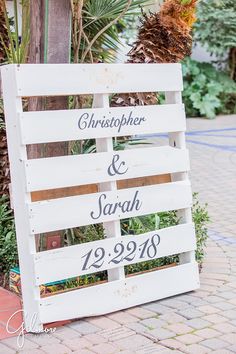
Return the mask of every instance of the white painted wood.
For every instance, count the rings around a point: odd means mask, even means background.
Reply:
[[[184,107],[181,103],[174,105],[169,105],[122,107],[116,107],[96,108],[76,110],[43,111],[33,112],[24,112],[20,118],[21,123],[22,139],[23,144],[43,143],[61,141],[76,140],[94,138],[99,138],[121,136],[130,135],[185,131],[186,125]],[[108,126],[101,127],[101,121],[104,121],[104,115]],[[115,120],[111,123],[114,116]],[[113,127],[113,124],[118,125]]]
[[[186,149],[185,133],[183,132],[172,132],[170,133],[169,134],[169,142],[170,146],[175,147],[179,149]],[[166,103],[171,104],[180,104],[182,103],[182,99],[181,92],[166,92],[165,95],[166,99]],[[180,222],[187,223],[193,222],[192,221],[192,212],[190,207],[187,207],[183,209],[178,211],[178,215],[180,219]],[[191,262],[195,262],[195,253],[196,252],[193,251],[189,252],[183,253],[179,256],[180,262],[180,263]],[[189,181],[189,177],[187,171],[179,173],[176,173],[171,176],[172,181]]]
[[[1,70],[3,86],[3,92],[5,115],[7,132],[8,148],[11,170],[11,183],[13,198],[14,211],[17,239],[17,243],[21,273],[21,286],[24,309],[24,323],[26,331],[41,331],[43,327],[38,315],[39,311],[39,304],[40,292],[39,287],[35,285],[34,253],[36,253],[35,244],[35,238],[29,233],[29,222],[27,204],[31,201],[29,193],[26,193],[25,182],[25,170],[22,161],[27,158],[26,146],[21,145],[20,136],[19,117],[22,112],[22,104],[21,99],[17,97],[16,82],[14,66],[2,66]]]
[[[114,268],[118,266],[111,260],[117,257],[115,261],[120,266],[146,261],[180,253],[194,250],[196,247],[194,224],[183,224],[154,231],[139,235],[128,235],[90,242],[37,253],[34,258],[35,259],[36,285],[44,284],[50,282],[69,278]],[[124,250],[118,258],[117,255],[122,250],[120,245],[115,248],[118,243],[124,245]],[[88,262],[84,256],[92,250],[94,251],[88,255]],[[95,252],[99,247],[98,257],[95,256]],[[102,252],[101,248],[104,249],[104,257],[101,258]],[[157,247],[153,246],[152,240]],[[117,254],[115,250],[119,251]]]
[[[136,92],[169,91],[167,90],[179,91],[183,89],[181,68],[181,64],[118,64],[75,64],[71,65],[63,64],[26,64],[16,65],[12,64],[16,70],[17,92],[18,96],[34,96],[63,95],[92,94]]]
[[[65,229],[80,226],[132,217],[140,215],[145,215],[156,212],[180,209],[191,207],[192,201],[192,195],[189,181],[177,182],[135,188],[123,189],[118,191],[114,190],[102,193],[94,193],[86,195],[76,196],[37,202],[30,203],[29,207],[30,229],[31,233],[39,233]],[[103,210],[105,208],[106,213],[100,216],[99,199]],[[124,212],[119,207],[115,208],[115,203],[122,203]],[[112,204],[111,208],[113,213],[109,214],[109,207],[104,206],[108,204]]]
[[[43,323],[51,321],[64,320],[74,318],[78,318],[90,316],[97,316],[142,304],[148,302],[190,291],[199,288],[198,266],[195,262],[178,266],[130,277],[123,280],[106,283],[82,289],[75,290],[70,292],[41,299],[40,304],[40,318]]]
[[[141,148],[129,150],[104,152],[93,154],[73,155],[60,157],[33,159],[25,161],[27,187],[27,191],[45,190],[57,188],[81,185],[118,180],[155,175],[159,175],[167,173],[175,173],[189,170],[189,155],[187,150],[181,149],[176,149],[169,146]],[[113,164],[117,169],[120,165],[119,174],[115,174]]]
[[[192,195],[188,177],[189,163],[184,134],[186,128],[184,111],[181,99],[182,81],[180,64],[121,64],[35,65],[34,64],[2,66],[3,87],[15,217],[18,249],[19,255],[26,330],[34,332],[42,330],[42,323],[59,320],[104,314],[195,289],[199,287],[198,267],[195,261],[194,252],[196,245],[191,213]],[[35,234],[92,224],[102,222],[104,226],[107,239],[36,254],[35,243]],[[26,144],[31,144],[84,139],[96,137],[97,155],[71,156],[27,161]],[[94,94],[94,109],[45,112],[22,112],[21,97],[28,96],[72,95],[82,94]],[[169,210],[177,210],[183,224],[176,226],[140,235],[121,236],[120,219]],[[39,284],[47,282],[94,272],[94,268],[108,271],[108,282],[58,295],[40,299]],[[112,137],[127,135],[155,133],[169,132],[170,147],[159,147],[117,152],[113,151]],[[109,94],[115,92],[149,92],[166,91],[167,105],[142,107],[109,108]],[[109,167],[114,167],[111,162],[118,153],[121,163],[120,167],[128,166],[123,175],[124,179],[166,173],[171,173],[173,182],[157,185],[125,189],[117,191],[116,181],[121,179],[122,174],[113,175]],[[30,191],[71,186],[88,183],[99,183],[100,192],[92,194],[35,202],[31,202]],[[174,254],[179,253],[181,265],[125,278],[124,266],[132,263]],[[110,127],[98,127],[81,129],[78,123],[82,114],[87,114],[87,120],[93,118],[94,122],[114,118]],[[121,258],[115,264],[114,259],[119,243],[122,250]],[[99,260],[98,248],[103,253]],[[129,125],[124,122],[130,118]]]
[[[113,221],[108,220],[108,221],[103,223],[104,233],[105,233],[105,237],[110,238],[119,238],[121,235],[121,229],[120,220],[111,220]],[[105,138],[96,139],[96,148],[97,152],[107,152],[113,153],[113,137],[109,137]],[[96,94],[93,98],[93,108],[101,107],[109,110],[109,96],[104,94],[100,95]],[[125,278],[124,267],[118,267],[108,271],[108,281],[120,280]],[[102,183],[99,184],[99,189],[102,193],[102,191],[112,191],[116,192],[117,188],[117,184],[115,180],[110,182]]]

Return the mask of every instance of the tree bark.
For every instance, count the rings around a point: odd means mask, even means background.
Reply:
[[[70,1],[66,0],[35,0],[30,2],[30,30],[31,36],[30,40],[29,59],[29,63],[49,63],[53,64],[58,63],[69,63],[70,59],[70,50],[71,16]],[[37,144],[28,146],[28,157],[32,158],[61,156],[68,153],[68,145],[65,141],[61,143],[54,143],[37,145]],[[68,101],[67,97],[57,97],[43,98],[37,97],[29,99],[29,110],[41,110],[46,109],[53,110],[64,109],[68,108]],[[56,232],[43,235],[46,239],[47,249],[52,248],[60,247],[61,243],[62,233]],[[53,191],[51,191],[50,196],[54,197]],[[33,194],[31,199],[34,200]]]

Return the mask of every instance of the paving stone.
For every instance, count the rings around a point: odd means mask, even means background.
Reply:
[[[205,306],[202,306],[198,307],[198,310],[207,314],[212,314],[220,312],[220,309],[217,308],[213,306],[209,305]]]
[[[229,291],[225,292],[221,292],[220,295],[222,297],[229,300],[232,299],[236,298],[235,297],[235,293],[232,291]]]
[[[202,339],[202,338],[194,334],[188,333],[189,334],[180,335],[178,336],[178,340],[183,343],[187,345],[192,344],[199,343]]]
[[[194,334],[195,334],[205,339],[216,338],[218,338],[221,334],[221,333],[211,328],[203,328],[205,329],[201,329],[194,332]]]
[[[126,349],[128,348],[132,350],[139,349],[144,346],[153,342],[147,338],[142,336],[138,334],[137,334],[119,340],[114,342],[114,345],[120,348],[121,349]]]
[[[143,325],[149,329],[153,329],[161,327],[164,325],[164,321],[161,320],[156,318],[148,318],[150,319],[146,319],[139,322],[139,323]]]
[[[227,349],[234,353],[236,353],[236,345],[232,345],[227,348]]]
[[[175,333],[171,331],[167,330],[163,328],[159,328],[152,330],[148,330],[147,332],[151,337],[152,338],[156,339],[161,340],[167,339],[175,336]]]
[[[201,318],[195,318],[197,319],[193,319],[185,321],[184,323],[189,326],[195,329],[200,329],[208,327],[212,325],[209,321],[204,320]]]
[[[192,319],[202,317],[200,316],[204,316],[204,313],[194,308],[189,308],[179,311],[179,314],[183,316],[188,319]]]
[[[77,338],[81,336],[77,331],[67,326],[63,326],[56,329],[56,330],[53,334],[54,337],[59,338],[57,339],[64,341],[62,340],[68,339]]]
[[[232,310],[227,310],[223,312],[224,316],[228,318],[233,320],[236,319],[236,310],[234,310],[230,309]]]
[[[136,333],[132,330],[126,327],[121,327],[111,330],[104,330],[99,332],[99,335],[103,336],[105,338],[110,341],[114,341],[125,338],[129,336],[131,336],[135,334]]]
[[[55,344],[46,345],[41,347],[42,351],[44,351],[46,353],[50,354],[54,353],[59,354],[63,354],[72,353],[71,349],[62,344],[58,343],[53,343]]]
[[[40,349],[28,349],[24,350],[22,350],[21,349],[20,354],[45,354],[45,351],[44,351]],[[3,354],[5,354],[4,351]]]
[[[172,324],[165,327],[166,329],[171,331],[179,335],[182,334],[184,334],[189,333],[193,331],[193,328],[182,323],[175,323],[177,324]]]
[[[214,304],[222,301],[224,299],[220,297],[215,295],[210,295],[212,296],[208,296],[206,299],[206,301],[210,303],[214,303]]]
[[[160,344],[173,350],[173,349],[177,349],[185,353],[188,347],[177,339],[178,337],[176,338],[172,338],[163,340],[158,343]]]
[[[0,344],[0,353],[7,354],[14,354],[15,352],[16,351],[12,349],[1,343]]]
[[[173,309],[169,307],[162,305],[156,302],[153,302],[147,305],[142,306],[147,309],[157,313],[161,315],[161,314],[165,314],[171,312],[173,312]]]
[[[194,354],[206,354],[212,351],[211,350],[211,349],[205,347],[199,344],[192,344],[190,345],[189,345],[187,349],[187,353]]]
[[[126,327],[127,327],[132,330],[136,332],[136,333],[140,333],[141,334],[147,331],[147,327],[143,326],[145,325],[140,324],[140,322],[134,322],[136,323],[131,323],[126,325]]]
[[[213,314],[205,316],[201,319],[203,319],[207,321],[211,322],[215,324],[222,323],[228,321],[228,319],[223,316],[219,314]]]
[[[230,298],[229,303],[233,303],[231,304],[236,305],[236,298],[232,299],[231,300]]]
[[[93,344],[96,345],[94,344],[98,344],[106,342],[106,339],[102,336],[99,334],[99,331],[98,334],[89,334],[85,336],[83,336],[83,339],[87,340]]]
[[[120,312],[113,313],[107,316],[110,318],[110,319],[121,324],[125,324],[135,322],[137,321],[137,318],[124,311],[120,311]]]
[[[134,307],[136,308],[132,308],[126,311],[133,316],[134,316],[140,319],[145,319],[156,316],[156,313],[141,307]]]
[[[89,348],[92,346],[92,343],[83,337],[79,337],[81,338],[76,338],[65,340],[61,343],[64,345],[74,351],[78,349]]]
[[[232,351],[225,349],[222,349],[214,351],[214,354],[232,354]]]
[[[85,321],[81,320],[78,321],[76,321],[69,324],[68,326],[73,329],[77,331],[82,334],[96,333],[97,332],[101,330],[102,329],[89,323]]]
[[[215,325],[210,328],[212,328],[222,333],[236,333],[236,326],[233,325],[227,322],[228,323],[224,323],[216,324]]]
[[[212,338],[214,339],[208,339],[201,342],[201,345],[205,346],[213,350],[217,350],[225,348],[228,348],[226,347],[230,345],[226,342],[216,338]]]
[[[220,337],[220,339],[227,342],[231,344],[235,344],[236,346],[236,337],[235,333],[227,333],[229,334],[224,334],[224,335]]]
[[[154,354],[156,353],[161,354],[161,352],[164,351],[162,350],[167,348],[162,348],[164,347],[160,345],[155,343],[151,343],[151,344],[146,345],[141,348],[143,349],[137,350],[136,349],[136,354]]]
[[[95,317],[88,320],[91,324],[102,329],[111,329],[115,328],[120,327],[120,323],[116,322],[111,319],[104,316],[98,316],[100,317]]]
[[[221,302],[215,303],[214,304],[215,307],[220,309],[221,310],[229,310],[235,308],[235,305],[232,304],[228,302],[223,301],[225,302]]]
[[[114,353],[118,351],[118,348],[113,345],[109,343],[102,343],[92,347],[93,352],[100,354],[110,354]]]
[[[188,308],[190,305],[186,302],[175,299],[166,299],[168,300],[160,301],[160,304],[174,309],[181,309]]]
[[[186,302],[190,304],[194,304],[195,300],[196,302],[196,297],[192,295],[196,294],[194,293],[196,292],[191,292],[188,294],[181,295],[181,300]]]
[[[93,354],[95,353],[87,349],[81,349],[83,350],[79,349],[81,350],[73,351],[73,354]]]
[[[52,344],[56,343],[60,343],[60,340],[51,334],[47,333],[41,333],[37,334],[29,334],[27,335],[27,339],[31,340],[32,342],[36,343],[40,346]]]
[[[171,313],[167,313],[163,315],[161,315],[157,318],[163,321],[168,322],[170,324],[178,323],[186,321],[186,318],[174,312],[169,312]]]
[[[1,340],[1,344],[4,344],[6,346],[10,347],[10,348],[18,351],[19,350],[19,346],[17,342],[17,338],[19,337],[13,337],[9,338]],[[40,346],[34,342],[31,341],[26,338],[26,336],[25,335],[22,349],[32,349],[37,348]],[[20,342],[19,343],[21,347],[22,342],[22,338],[20,338]]]

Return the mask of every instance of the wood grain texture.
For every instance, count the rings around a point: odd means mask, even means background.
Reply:
[[[80,244],[55,250],[41,252],[35,255],[35,261],[36,283],[38,285],[50,282],[93,273],[97,271],[103,271],[127,265],[147,261],[196,249],[195,231],[193,224],[182,224],[138,235],[128,235],[117,237],[111,237],[107,239]],[[123,245],[124,251],[120,256],[116,258],[114,263],[111,259],[118,255],[113,251],[118,243]],[[93,266],[93,265],[100,257],[95,257],[95,253],[98,248],[101,252],[102,247],[104,251],[104,257]],[[84,255],[88,254],[93,249],[85,268],[83,270],[86,260]],[[154,235],[153,242],[157,244],[158,238],[159,234],[160,241],[155,250],[151,241]],[[131,255],[132,247],[134,247],[134,251]],[[115,262],[120,260],[120,263]]]
[[[32,191],[61,188],[105,182],[149,176],[160,174],[181,172],[189,170],[189,162],[188,151],[183,149],[177,149],[166,146],[156,147],[134,149],[119,151],[102,152],[94,154],[85,154],[61,157],[34,159],[29,160],[25,162],[27,190]],[[115,173],[117,168],[119,173]]]
[[[92,316],[97,316],[131,307],[186,292],[199,288],[198,267],[197,263],[192,263],[179,266],[168,268],[130,277],[125,279],[102,284],[82,289],[75,290],[67,293],[48,297],[40,300],[40,318],[43,323],[53,321]]]
[[[110,191],[85,195],[63,198],[31,203],[29,205],[30,233],[39,233],[65,229],[80,226],[103,222],[107,222],[130,217],[150,214],[156,212],[180,209],[191,207],[192,203],[192,196],[190,182],[180,182],[166,183],[153,186],[149,186]],[[106,212],[99,217],[99,199],[102,205],[102,209],[107,204],[112,204],[111,212],[107,210],[110,206],[106,207]],[[125,208],[118,207],[113,211],[116,203],[125,203]],[[124,213],[123,209],[127,209]]]
[[[39,112],[24,112],[20,117],[22,142],[23,144],[40,143],[45,143],[96,138],[103,138],[124,136],[128,135],[162,133],[184,131],[186,130],[186,122],[184,105],[174,105],[140,106],[130,107],[93,108],[90,109],[72,110],[43,111]],[[101,127],[101,123],[93,127],[94,123],[105,120],[110,121],[113,117],[117,120],[118,126],[113,126]],[[79,127],[80,117],[85,115],[89,116],[81,122],[82,127]],[[132,119],[132,124],[130,123],[130,114]],[[94,122],[89,125],[90,119]],[[135,120],[137,116],[137,124]]]
[[[181,64],[98,64],[74,64],[69,66],[64,64],[51,65],[49,64],[38,64],[34,65],[28,64],[22,64],[16,67],[17,92],[19,96],[24,96],[28,97],[35,96],[75,95],[82,94],[92,94],[136,92],[181,91],[183,88]]]

